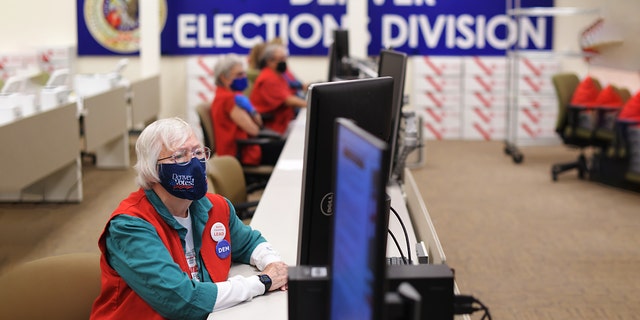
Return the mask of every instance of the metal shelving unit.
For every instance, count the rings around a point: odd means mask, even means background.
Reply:
[[[519,111],[521,95],[520,88],[520,80],[521,76],[520,63],[523,58],[549,59],[551,61],[566,58],[585,58],[585,54],[576,50],[557,50],[553,49],[549,51],[539,50],[523,50],[518,47],[519,40],[515,40],[513,46],[507,49],[506,55],[507,63],[507,98],[505,147],[504,153],[511,156],[514,162],[519,164],[525,159],[518,146],[558,144],[559,140],[556,136],[536,139],[526,139],[519,136]],[[530,7],[522,8],[520,0],[506,0],[507,15],[513,19],[517,25],[516,31],[519,37],[522,18],[527,17],[552,17],[556,19],[563,16],[596,15],[600,13],[600,9],[569,7]],[[582,30],[576,29],[576,36]]]

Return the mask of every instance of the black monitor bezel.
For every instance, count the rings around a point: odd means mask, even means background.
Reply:
[[[330,178],[332,163],[333,123],[337,117],[348,118],[382,140],[387,139],[391,129],[391,108],[393,89],[393,77],[379,77],[312,84],[309,89],[307,99],[305,142],[303,162],[302,191],[301,195],[297,257],[297,265],[328,265],[329,259],[328,231],[332,220],[330,210],[322,210],[322,205],[329,209],[333,207],[325,205],[331,200],[332,189]],[[323,104],[321,99],[328,99],[329,104]],[[340,98],[340,94],[344,94],[343,100],[333,101]],[[319,138],[324,133],[328,138]]]
[[[339,133],[341,129],[348,130],[362,138],[362,142],[370,144],[377,148],[381,153],[381,160],[379,176],[377,180],[377,194],[375,206],[377,213],[375,219],[375,234],[373,248],[373,260],[369,267],[372,268],[374,279],[373,287],[372,320],[378,320],[383,318],[384,310],[384,298],[387,287],[386,274],[386,260],[388,217],[386,199],[386,188],[388,184],[388,175],[385,174],[390,166],[390,149],[388,144],[383,140],[373,135],[355,124],[352,120],[344,118],[337,118],[335,122],[334,131],[334,144],[333,167],[332,182],[333,190],[337,190],[337,172],[338,150],[340,136]],[[336,271],[334,267],[333,255],[335,251],[335,242],[334,231],[336,227],[336,219],[332,219],[332,223],[330,248],[332,253],[330,263],[332,275]],[[330,280],[329,291],[330,295],[329,300],[329,309],[331,307],[332,282]],[[334,194],[334,202],[340,199],[340,194]],[[331,308],[328,314],[331,315]],[[341,214],[337,212],[333,214]]]
[[[392,130],[387,142],[390,147],[390,155],[392,158],[389,173],[389,178],[392,179],[392,175],[398,156],[398,143],[400,125],[402,112],[402,108],[404,104],[404,91],[406,75],[407,54],[390,49],[384,49],[380,51],[378,63],[378,76],[391,76],[394,80],[394,87],[392,111]],[[390,60],[392,66],[400,65],[399,68],[393,67],[386,69]]]

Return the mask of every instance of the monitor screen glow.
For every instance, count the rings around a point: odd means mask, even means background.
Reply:
[[[334,180],[334,217],[332,245],[330,319],[379,319],[384,292],[384,279],[386,244],[387,215],[383,212],[386,182],[387,144],[381,140],[374,137],[345,119],[338,119],[336,126],[336,144]]]

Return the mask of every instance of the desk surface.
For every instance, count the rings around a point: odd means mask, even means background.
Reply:
[[[250,225],[260,231],[279,253],[288,265],[295,265],[297,260],[297,249],[299,225],[305,133],[306,110],[304,108],[292,124],[291,130],[280,157],[265,189]],[[224,319],[256,317],[267,315],[271,319],[284,319],[288,318],[287,303],[287,292],[276,291],[263,296],[258,296],[251,301],[228,309],[215,312],[210,315],[209,319]],[[416,238],[412,227],[401,189],[396,186],[390,186],[387,191],[392,199],[392,206],[405,222],[411,245],[416,244]],[[393,214],[390,217],[389,227],[398,239],[403,251],[407,251],[401,226]],[[232,266],[231,275],[249,275],[257,273],[255,268],[245,265]],[[393,242],[388,240],[387,256],[400,256]],[[412,256],[416,252],[412,246]]]
[[[37,113],[31,116],[20,119],[0,127],[0,145],[3,151],[3,155],[0,159],[3,177],[0,181],[0,193],[7,192],[17,192],[35,182],[76,161],[78,154],[79,138],[78,133],[79,129],[77,120],[75,103],[70,103],[53,109]],[[28,150],[33,151],[32,156],[24,152]]]

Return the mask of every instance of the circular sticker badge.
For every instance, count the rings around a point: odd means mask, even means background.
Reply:
[[[216,254],[220,259],[224,259],[228,257],[230,255],[231,251],[229,242],[225,240],[220,240],[216,246]]]
[[[211,228],[210,232],[212,239],[216,242],[220,242],[218,241],[223,240],[226,235],[226,229],[224,225],[220,222],[216,222]]]

